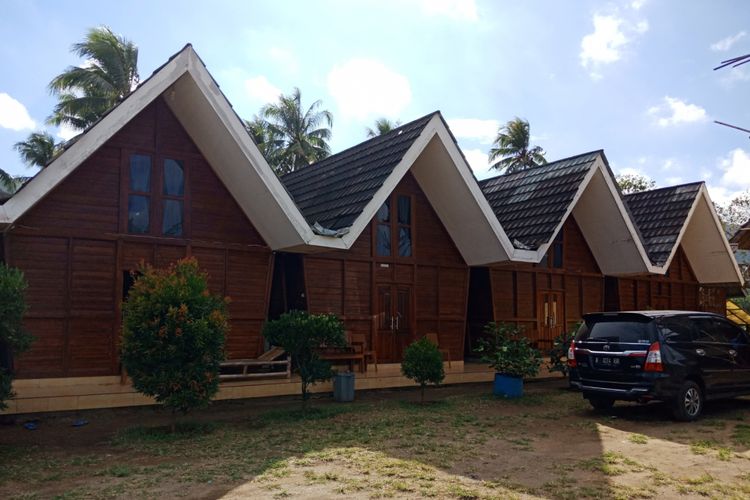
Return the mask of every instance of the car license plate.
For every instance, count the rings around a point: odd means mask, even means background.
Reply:
[[[600,356],[596,356],[594,359],[594,364],[601,367],[610,367],[614,368],[619,367],[620,363],[620,359],[617,357]]]

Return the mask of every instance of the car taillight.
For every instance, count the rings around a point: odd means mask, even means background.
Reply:
[[[567,355],[567,365],[570,367],[576,367],[577,363],[575,357],[575,341],[572,341],[569,347]]]
[[[654,342],[649,348],[647,353],[646,360],[644,366],[644,371],[649,372],[663,372],[663,367],[659,342]]]

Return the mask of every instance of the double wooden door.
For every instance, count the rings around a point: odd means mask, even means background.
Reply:
[[[389,285],[377,285],[376,322],[377,337],[374,343],[379,360],[383,362],[401,362],[404,349],[413,341],[412,326],[412,287],[404,285]]]
[[[565,330],[564,293],[561,291],[540,291],[538,298],[538,334],[537,343],[539,348],[548,349],[552,347],[552,341]]]

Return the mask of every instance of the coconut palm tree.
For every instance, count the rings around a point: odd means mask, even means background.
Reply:
[[[279,163],[282,150],[283,143],[280,137],[276,135],[270,127],[268,122],[256,114],[251,120],[244,120],[244,124],[246,129],[251,136],[261,153],[271,165],[275,165]]]
[[[15,143],[13,147],[19,154],[21,158],[28,167],[39,167],[44,168],[53,158],[60,145],[56,144],[52,135],[46,132],[32,132],[26,140]]]
[[[490,151],[488,161],[492,164],[491,168],[505,171],[505,173],[511,173],[547,163],[544,150],[538,146],[530,147],[530,129],[528,121],[516,117],[501,127]]]
[[[0,168],[0,201],[3,201],[6,196],[13,193],[17,189],[18,181],[12,175]]]
[[[378,119],[374,122],[374,128],[367,127],[366,130],[367,137],[370,138],[386,134],[401,125],[400,121],[393,122],[387,118],[383,117]]]
[[[71,51],[86,60],[82,66],[71,66],[51,81],[49,85],[50,92],[58,97],[58,103],[48,121],[55,125],[67,124],[76,129],[82,130],[88,127],[134,90],[138,83],[139,77],[137,68],[138,50],[137,46],[123,37],[112,32],[108,26],[91,28],[83,41],[73,45]]]
[[[330,153],[330,148],[327,141],[330,140],[333,121],[331,113],[326,110],[319,110],[322,103],[319,99],[314,102],[304,112],[302,107],[300,90],[295,87],[290,95],[280,95],[277,103],[268,104],[261,109],[260,116],[266,121],[269,135],[278,146],[278,157],[268,160],[279,175],[293,171],[327,157]]]

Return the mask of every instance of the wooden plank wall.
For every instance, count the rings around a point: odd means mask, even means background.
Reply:
[[[533,340],[539,339],[539,323],[538,298],[540,291],[546,290],[563,292],[564,298],[565,321],[567,328],[572,328],[580,319],[583,314],[602,310],[604,306],[604,278],[574,218],[570,217],[563,227],[563,269],[553,269],[533,264],[511,263],[490,268],[491,288],[495,321],[512,323],[521,327],[529,338]]]
[[[672,309],[679,310],[699,310],[725,314],[726,291],[722,288],[716,287],[703,287],[699,284],[681,247],[678,248],[665,276],[649,276],[632,279],[619,279],[619,294],[620,310]]]
[[[118,374],[120,370],[117,353],[124,274],[137,268],[141,261],[160,267],[192,254],[209,276],[209,286],[214,292],[230,296],[231,331],[226,343],[229,358],[256,356],[261,348],[260,331],[267,311],[272,253],[162,100],[158,100],[137,116],[19,221],[16,227],[7,235],[8,261],[23,270],[29,283],[27,295],[29,309],[24,325],[36,338],[32,348],[16,360],[20,378],[107,375]],[[156,155],[167,155],[184,161],[187,173],[185,218],[186,234],[180,238],[125,234],[127,199],[123,191],[129,155],[135,151],[153,156],[153,176],[159,166]]]
[[[413,292],[411,340],[415,340],[427,333],[438,332],[440,345],[449,349],[453,360],[462,360],[465,336],[468,289],[468,268],[426,197],[411,174],[407,173],[394,192],[413,195],[415,220],[412,229],[414,258],[374,258],[372,222],[362,233],[350,251],[337,251],[304,256],[304,267],[309,311],[315,313],[331,312],[341,316],[348,330],[366,335],[369,343],[373,342],[376,286],[380,284],[400,284],[412,286]]]

